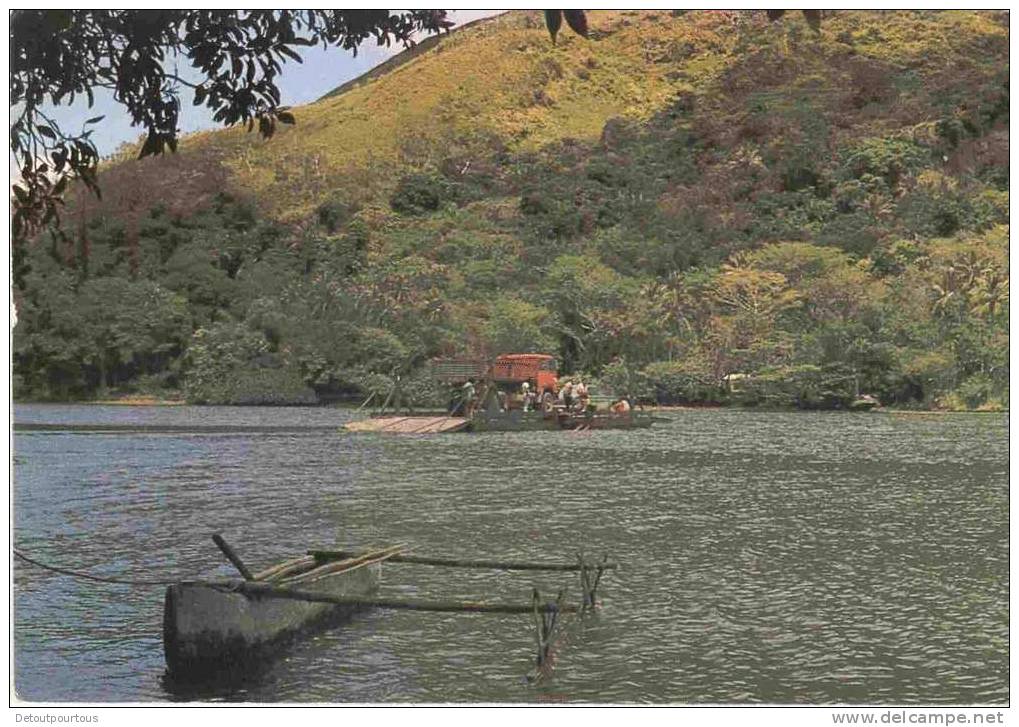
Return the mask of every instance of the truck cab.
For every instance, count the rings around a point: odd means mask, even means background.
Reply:
[[[523,383],[527,382],[536,396],[542,410],[548,412],[552,410],[559,390],[556,358],[546,354],[504,354],[492,359],[437,359],[432,362],[432,374],[439,380],[458,387],[470,379],[476,382],[489,382],[499,394],[506,408],[518,408],[522,406],[520,395]]]
[[[502,354],[495,359],[490,370],[490,379],[500,385],[514,385],[518,391],[521,384],[528,381],[545,411],[551,410],[558,392],[557,362],[553,356],[545,354]]]

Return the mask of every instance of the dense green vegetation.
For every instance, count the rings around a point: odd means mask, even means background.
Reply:
[[[653,47],[654,63],[704,71],[651,115],[607,117],[597,138],[562,138],[531,147],[488,132],[461,130],[403,156],[370,191],[337,184],[306,214],[282,222],[266,214],[258,196],[238,190],[207,195],[189,209],[150,200],[132,214],[82,214],[70,242],[46,238],[15,250],[15,395],[66,400],[130,392],[185,396],[195,402],[313,402],[388,390],[394,375],[422,403],[435,395],[421,366],[432,356],[468,352],[557,352],[565,372],[583,372],[607,389],[668,403],[830,408],[846,406],[860,393],[892,406],[994,408],[1008,406],[1008,36],[989,14],[894,13],[888,22],[847,12],[827,20],[819,37],[803,23],[764,23],[666,16],[682,37],[709,29],[725,40],[724,48]],[[600,61],[546,73],[581,78],[607,61]]]

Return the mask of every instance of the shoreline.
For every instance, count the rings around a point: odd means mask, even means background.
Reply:
[[[913,415],[980,414],[1009,413],[1009,409],[904,409],[892,407],[876,407],[870,410],[858,411],[847,409],[813,409],[779,408],[772,409],[756,407],[721,406],[661,405],[645,407],[645,410],[653,412],[716,411],[735,410],[749,412],[841,412],[857,414],[875,413],[880,414]]]
[[[136,396],[138,397],[126,397],[114,399],[92,400],[82,403],[94,405],[123,406],[178,406],[187,405],[186,401],[182,399],[161,399],[154,397]],[[54,402],[57,403],[65,403],[63,402]]]
[[[87,400],[26,400],[12,399],[12,404],[18,404],[25,405],[29,404],[44,405],[82,405],[125,406],[178,406],[189,405],[185,400],[177,399],[161,399],[154,397],[127,397],[115,399]]]
[[[804,410],[793,408],[772,409],[718,405],[710,406],[670,405],[643,406],[643,411],[651,413],[719,411],[768,412],[843,412],[857,414],[887,414],[899,416],[920,416],[962,414],[1008,414],[1010,409],[902,409],[891,407],[877,407],[868,411],[854,411],[846,409],[822,409]],[[45,401],[11,399],[13,404],[26,405],[30,404],[57,405],[161,407],[188,406],[267,406],[261,405],[227,404],[221,405],[191,404],[181,399],[165,399],[143,396],[133,396],[114,399]],[[348,404],[337,403],[323,404],[284,404],[280,406],[307,408],[335,408],[340,409],[357,408],[355,401]],[[414,414],[425,414],[433,410],[422,408]]]

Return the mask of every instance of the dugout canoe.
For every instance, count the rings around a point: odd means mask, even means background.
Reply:
[[[638,412],[630,412],[626,413],[600,413],[570,414],[560,420],[560,427],[567,430],[620,429],[640,429],[649,428],[656,419],[650,415]]]
[[[163,629],[164,654],[170,675],[185,679],[246,669],[252,658],[266,654],[312,628],[348,617],[360,607],[268,597],[252,589],[242,589],[245,580],[226,580],[218,582],[181,582],[169,586],[165,594]],[[302,591],[348,597],[366,597],[376,593],[380,580],[382,557],[358,557],[348,564],[324,563],[309,555],[282,563],[254,576],[253,582],[281,588],[298,588]]]

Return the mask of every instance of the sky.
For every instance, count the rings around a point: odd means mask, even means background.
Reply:
[[[375,66],[403,50],[402,44],[397,43],[390,47],[378,47],[372,39],[361,45],[355,58],[350,52],[337,48],[324,49],[320,47],[300,49],[303,64],[287,60],[278,79],[283,105],[295,106],[312,102],[338,86],[368,71]],[[114,101],[111,93],[96,93],[95,105],[90,108],[85,101],[70,106],[47,110],[65,133],[77,133],[81,128],[85,120],[100,115],[106,115],[103,120],[94,126],[93,140],[101,156],[108,156],[126,141],[135,141],[144,131],[140,128],[131,126],[130,118],[125,109]],[[205,107],[195,107],[191,102],[192,97],[189,89],[182,89],[180,131],[186,133],[219,127],[212,119],[212,111]],[[449,12],[449,18],[459,25],[480,18],[500,14],[502,10],[458,10]],[[185,72],[186,65],[182,64],[179,70],[184,78],[196,78]]]

